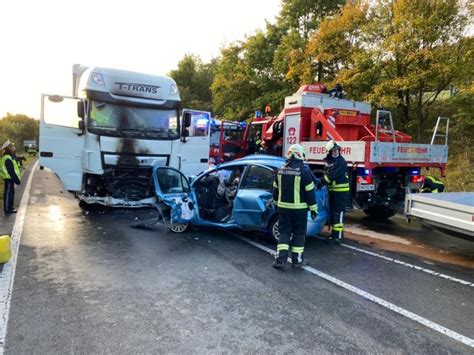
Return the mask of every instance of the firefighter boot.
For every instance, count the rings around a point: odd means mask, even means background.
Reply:
[[[292,263],[292,266],[295,268],[301,268],[305,266],[309,266],[309,262],[305,259],[304,259],[300,262]]]
[[[292,255],[292,266],[295,268],[300,268],[304,266],[308,266],[309,264],[309,263],[305,258],[304,260],[303,254],[302,252],[298,253],[293,252]]]
[[[337,223],[339,224],[334,224],[332,227],[331,237],[329,240],[336,244],[341,244],[342,241],[344,236],[343,233],[344,228],[342,223]]]
[[[277,269],[284,270],[286,266],[286,262],[284,261],[282,261],[278,259],[276,259],[273,264],[272,266]]]
[[[276,259],[272,266],[275,268],[283,270],[285,269],[288,256],[289,249],[289,245],[284,243],[278,243],[277,248]]]

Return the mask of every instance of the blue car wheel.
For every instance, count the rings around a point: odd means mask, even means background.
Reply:
[[[280,235],[279,229],[278,218],[274,218],[270,223],[268,229],[273,241],[276,243],[278,243]]]
[[[169,230],[174,233],[178,233],[177,234],[185,232],[189,227],[189,223],[174,223],[176,224],[172,224],[169,226]]]

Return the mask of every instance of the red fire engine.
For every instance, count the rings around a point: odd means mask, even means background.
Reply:
[[[328,140],[335,139],[342,147],[342,154],[348,163],[351,186],[353,207],[362,209],[371,216],[381,218],[388,218],[396,212],[402,212],[406,193],[418,189],[422,183],[421,168],[438,168],[444,177],[448,155],[447,136],[450,119],[439,117],[430,145],[412,143],[412,136],[394,129],[391,113],[378,109],[374,123],[370,118],[371,108],[370,104],[331,96],[322,84],[303,85],[294,95],[285,98],[284,110],[279,116],[267,120],[266,124],[262,124],[262,136],[266,143],[266,154],[283,155],[291,144],[299,143],[304,147],[308,164],[316,174],[322,174],[324,170],[324,159],[327,154],[325,147]],[[442,138],[445,144],[434,144],[436,138]],[[260,121],[256,119],[250,126],[258,125]],[[445,125],[444,134],[439,132],[442,125]],[[248,142],[250,133],[245,138]]]

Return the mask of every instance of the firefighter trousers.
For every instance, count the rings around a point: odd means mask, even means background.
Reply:
[[[304,246],[307,227],[307,210],[293,210],[289,212],[280,210],[279,211],[279,229],[280,235],[277,247],[277,260],[283,263],[285,263],[288,257],[290,250],[293,264],[301,263],[303,260]]]
[[[343,239],[344,235],[344,215],[349,194],[348,192],[335,192],[333,191],[329,193],[330,220],[331,228],[331,237],[335,240],[339,241]]]

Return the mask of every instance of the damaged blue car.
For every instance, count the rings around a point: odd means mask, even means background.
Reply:
[[[179,233],[185,232],[190,225],[231,229],[252,230],[268,232],[275,241],[279,239],[278,214],[272,198],[272,183],[277,170],[285,163],[285,159],[279,157],[262,155],[255,155],[222,164],[211,170],[203,172],[190,181],[185,175],[178,170],[170,167],[155,167],[153,173],[154,185],[157,198],[157,207],[164,222],[172,232]],[[313,221],[308,213],[307,236],[313,236],[319,233],[324,226],[328,217],[327,196],[327,189],[317,182],[315,192],[318,205],[318,217]],[[315,182],[319,181],[314,177]]]

